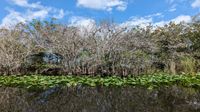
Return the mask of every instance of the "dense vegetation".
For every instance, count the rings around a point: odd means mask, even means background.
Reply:
[[[162,27],[155,27],[150,25],[144,28],[139,27],[129,28],[125,28],[113,23],[107,22],[102,22],[98,25],[90,29],[74,27],[66,25],[58,24],[53,20],[44,22],[35,20],[28,24],[23,24],[21,23],[10,29],[2,28],[0,30],[0,74],[5,75],[20,74],[18,75],[26,74],[41,74],[49,68],[57,70],[52,75],[68,74],[79,75],[95,75],[99,74],[105,76],[109,75],[120,76],[147,74],[152,74],[158,72],[163,72],[173,74],[190,74],[194,75],[200,71],[200,22],[198,18],[196,18],[190,23],[182,23],[178,24],[170,23]],[[63,56],[62,64],[43,64],[27,65],[26,61],[28,56],[34,54],[40,53],[43,52],[51,52],[59,54]]]
[[[95,86],[99,86],[99,87],[103,86],[110,87],[110,86],[114,87],[137,86],[146,87],[150,89],[157,88],[157,87],[175,85],[186,87],[196,88],[200,88],[200,74],[194,75],[196,76],[186,75],[177,75],[159,74],[156,74],[152,75],[147,75],[136,77],[129,77],[123,78],[115,76],[109,77],[104,77],[104,78],[97,76],[93,77],[89,76],[46,76],[36,75],[17,77],[19,76],[0,76],[0,86],[13,87],[18,87],[25,88],[31,90],[41,90],[50,88],[55,87],[64,87],[66,86],[71,87],[84,85],[93,87]]]

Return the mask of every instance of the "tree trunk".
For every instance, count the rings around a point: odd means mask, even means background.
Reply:
[[[170,71],[172,74],[176,74],[176,62],[175,64],[174,60],[170,60]]]

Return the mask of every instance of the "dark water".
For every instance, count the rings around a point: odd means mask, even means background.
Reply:
[[[200,112],[200,91],[196,89],[179,87],[175,86],[171,87],[163,87],[159,89],[149,90],[144,88],[138,87],[93,87],[95,88],[89,87],[85,87],[80,86],[72,88],[66,88],[60,89],[62,88],[57,87],[44,91],[28,91],[24,89],[15,88],[11,88],[1,87],[0,90],[0,112]]]

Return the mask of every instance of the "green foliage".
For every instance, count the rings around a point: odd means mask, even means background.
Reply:
[[[136,77],[129,77],[123,78],[115,76],[109,77],[104,77],[104,78],[96,76],[97,77],[83,76],[42,76],[36,75],[24,76],[18,77],[20,76],[0,76],[0,86],[17,87],[26,88],[31,90],[35,90],[51,88],[57,86],[68,86],[68,87],[80,85],[91,86],[91,87],[100,86],[142,86],[146,87],[150,89],[162,86],[179,85],[187,87],[191,87],[198,88],[200,87],[200,74],[194,75],[196,76],[186,75],[172,75],[160,73],[161,74],[147,75]]]

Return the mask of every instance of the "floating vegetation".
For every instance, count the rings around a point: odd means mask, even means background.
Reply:
[[[162,86],[178,85],[186,87],[199,88],[200,86],[200,74],[194,75],[179,75],[159,74],[156,74],[152,75],[147,75],[136,77],[125,77],[123,78],[115,76],[105,77],[95,76],[97,77],[87,76],[42,76],[38,75],[22,76],[0,76],[0,86],[13,87],[15,87],[38,90],[51,88],[56,86],[65,87],[65,86],[72,87],[79,85],[89,86],[93,87],[98,86],[107,86],[105,87],[112,86],[119,86],[117,87],[126,86],[141,86],[146,87],[150,89],[156,88]]]

